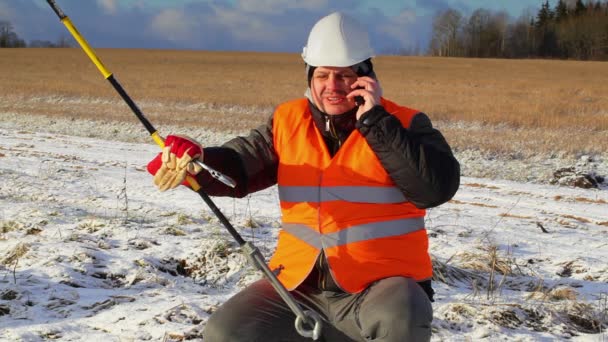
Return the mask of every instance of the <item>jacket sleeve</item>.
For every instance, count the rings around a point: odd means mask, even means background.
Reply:
[[[389,113],[381,106],[375,106],[358,120],[356,126],[378,157],[384,168],[409,201],[419,208],[428,208],[437,206],[450,200],[456,192],[460,183],[460,167],[443,135],[438,130],[434,129],[428,116],[423,113],[416,114],[412,119],[409,128],[405,128],[397,118]]]
[[[214,147],[204,148],[204,162],[211,167],[234,179],[238,185],[233,189],[217,180],[204,170],[197,175],[198,182],[209,196],[225,196],[241,198],[249,194],[274,185],[277,181],[278,158],[273,145],[272,126],[272,115],[267,123],[252,130],[248,136],[234,138],[220,147]]]

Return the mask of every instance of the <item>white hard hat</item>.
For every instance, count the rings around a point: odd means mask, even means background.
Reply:
[[[334,12],[318,21],[312,28],[308,38],[307,44],[303,49],[302,57],[308,65],[317,67],[322,66],[346,67],[351,66],[375,56],[370,44],[369,37],[365,28],[354,19],[340,12]]]

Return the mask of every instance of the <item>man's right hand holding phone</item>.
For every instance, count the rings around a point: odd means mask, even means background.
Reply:
[[[380,99],[382,92],[381,88],[377,80],[367,76],[363,76],[358,78],[351,86],[353,90],[346,96],[350,99],[356,102],[359,108],[356,114],[356,118],[359,119],[363,113],[367,112],[376,105],[380,104]]]

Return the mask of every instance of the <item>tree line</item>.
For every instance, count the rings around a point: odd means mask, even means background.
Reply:
[[[558,0],[554,7],[550,6],[549,1],[545,0],[536,14],[528,9],[516,19],[512,19],[505,11],[493,12],[483,8],[477,9],[468,17],[456,9],[447,9],[435,15],[432,25],[432,36],[427,53],[434,56],[492,58],[556,58],[586,60],[608,60],[608,0],[601,1],[589,0]],[[11,47],[75,47],[74,40],[62,35],[55,43],[47,40],[33,40],[27,43],[14,32],[12,24],[7,21],[0,21],[0,48]]]
[[[475,10],[468,18],[456,9],[448,9],[438,13],[433,19],[432,36],[429,47],[429,54],[435,56],[494,58],[555,58],[585,60],[608,60],[608,1],[558,0],[553,9],[546,0],[536,14],[527,9],[519,18],[512,20],[505,11],[493,12],[482,8]]]
[[[25,42],[25,40],[21,39],[16,32],[15,32],[11,23],[7,21],[0,21],[0,48],[12,48],[35,47],[56,47],[58,48],[71,47],[75,46],[73,40],[65,36],[61,36],[58,40],[54,42],[46,40],[33,40],[28,43]]]

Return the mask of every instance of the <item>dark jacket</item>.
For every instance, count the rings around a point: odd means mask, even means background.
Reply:
[[[349,112],[339,115],[327,115],[309,102],[313,118],[317,127],[323,136],[332,157],[354,129],[358,129],[376,154],[389,175],[408,200],[419,208],[431,208],[446,202],[452,198],[459,187],[460,175],[460,165],[453,155],[450,147],[440,132],[432,127],[430,119],[423,113],[416,113],[408,129],[404,128],[398,119],[386,112],[382,106],[376,106],[356,120],[356,108]],[[235,138],[220,147],[204,148],[204,162],[213,168],[233,178],[237,183],[236,188],[232,189],[214,179],[205,171],[196,176],[201,186],[210,196],[223,196],[242,197],[259,190],[275,185],[277,181],[278,157],[273,146],[272,127],[272,116],[267,123],[251,131],[248,136]],[[323,284],[323,275],[329,273],[321,257],[310,279],[320,276],[319,284]],[[330,289],[333,284],[330,278],[329,284],[320,286]]]
[[[416,114],[408,129],[402,127],[401,123],[380,106],[374,107],[357,120],[354,111],[339,115],[328,115],[321,112],[314,105],[310,104],[313,117],[326,142],[329,151],[333,155],[353,129],[358,129],[375,152],[388,173],[407,199],[420,208],[431,208],[446,202],[452,198],[459,186],[460,167],[448,144],[440,132],[432,127],[430,119],[423,113]],[[233,178],[237,183],[236,188],[232,189],[211,177],[207,172],[201,172],[197,177],[200,184],[210,196],[218,196],[243,197],[249,194],[275,185],[278,165],[278,157],[273,146],[272,127],[272,116],[267,123],[252,130],[248,136],[234,138],[220,147],[209,147],[204,149],[204,162],[213,168]]]

